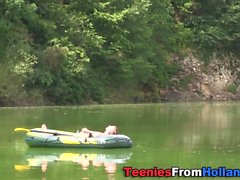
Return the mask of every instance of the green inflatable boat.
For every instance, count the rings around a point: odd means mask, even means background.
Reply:
[[[63,147],[84,148],[128,148],[132,146],[132,142],[130,138],[128,136],[120,134],[95,137],[90,137],[86,138],[77,133],[49,129],[35,128],[34,129],[30,129],[26,134],[26,136],[25,140],[29,147]]]

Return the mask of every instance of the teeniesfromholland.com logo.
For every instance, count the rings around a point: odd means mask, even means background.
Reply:
[[[209,167],[203,167],[199,169],[182,169],[178,167],[174,167],[166,169],[164,169],[156,167],[149,169],[139,169],[131,167],[123,167],[123,171],[124,171],[126,177],[177,177],[175,176],[182,177],[240,177],[240,169],[232,169],[224,167],[213,168]]]

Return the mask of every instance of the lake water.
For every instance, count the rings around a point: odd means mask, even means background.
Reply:
[[[74,179],[94,179],[118,180],[125,179],[123,167],[128,166],[139,169],[143,168],[147,169],[156,167],[165,169],[173,166],[177,166],[181,168],[200,168],[204,166],[235,168],[239,168],[240,156],[240,103],[169,103],[165,104],[125,105],[90,106],[72,107],[45,107],[23,108],[0,108],[0,139],[1,143],[0,150],[0,167],[1,179],[5,180],[16,179],[65,179],[69,180]],[[76,130],[85,127],[96,130],[103,131],[108,124],[117,125],[121,134],[128,135],[134,142],[133,147],[128,149],[71,149],[66,148],[62,149],[52,148],[30,148],[25,144],[24,137],[25,133],[21,132],[14,132],[14,128],[18,127],[29,128],[40,127],[42,123],[46,123],[49,128],[75,132]],[[153,179],[151,178],[133,178],[136,179]]]

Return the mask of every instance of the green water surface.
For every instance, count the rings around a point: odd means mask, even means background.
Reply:
[[[239,168],[240,164],[240,103],[170,103],[168,104],[124,105],[89,106],[73,107],[45,107],[23,108],[0,108],[0,139],[1,143],[0,150],[0,167],[1,179],[56,179],[60,180],[83,179],[99,179],[116,180],[127,179],[124,175],[123,166],[129,166],[140,169],[143,168],[169,168],[173,166],[178,166],[182,168],[200,168],[204,166],[218,167]],[[134,143],[132,148],[128,149],[71,149],[66,148],[62,149],[52,148],[30,148],[25,144],[23,132],[14,132],[14,128],[18,127],[31,128],[40,127],[42,123],[46,123],[49,128],[75,132],[76,130],[85,127],[96,130],[103,131],[106,125],[117,125],[120,133],[127,135],[131,138]],[[153,179],[151,178],[133,178],[136,179]]]

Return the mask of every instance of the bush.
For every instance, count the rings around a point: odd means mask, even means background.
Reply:
[[[237,91],[238,85],[235,84],[231,84],[227,86],[226,90],[231,93],[235,94]]]

